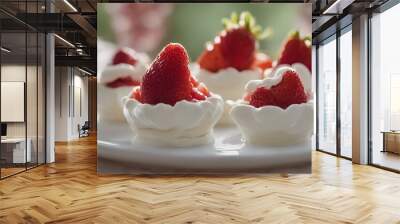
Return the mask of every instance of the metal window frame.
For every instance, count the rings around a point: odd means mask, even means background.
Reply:
[[[341,148],[341,110],[340,106],[341,102],[341,91],[340,86],[341,82],[340,47],[340,40],[341,36],[348,32],[351,32],[351,27],[352,23],[348,24],[341,28],[337,22],[336,26],[336,32],[319,41],[316,45],[316,74],[316,110],[316,151],[322,152],[331,155],[348,160],[352,161],[352,158],[343,155]],[[319,121],[320,123],[319,114],[319,68],[319,49],[321,43],[328,43],[332,41],[336,41],[336,62],[335,60],[336,66],[336,98],[336,149],[335,153],[330,152],[326,150],[320,148],[319,139]]]
[[[372,32],[371,21],[373,13],[382,13],[391,8],[399,4],[400,4],[400,0],[389,0],[377,8],[368,10],[366,13],[368,13],[368,25],[367,38],[368,44],[367,65],[368,67],[367,72],[368,106],[367,104],[368,109],[367,114],[368,118],[368,122],[367,126],[368,130],[368,153],[368,159],[367,164],[371,166],[396,173],[400,173],[400,170],[399,170],[373,163],[372,124],[372,94],[373,92],[372,85]],[[315,99],[316,105],[316,151],[322,152],[331,155],[349,160],[353,159],[342,155],[340,145],[337,143],[340,143],[340,133],[341,129],[340,124],[340,110],[338,110],[338,107],[340,107],[340,86],[337,90],[336,96],[337,98],[337,113],[336,115],[337,129],[336,131],[337,135],[336,144],[337,148],[336,153],[332,153],[319,148],[319,79],[319,51],[320,43],[325,41],[335,34],[333,34],[319,41],[315,44],[316,48],[316,63],[315,67],[316,71],[316,101]],[[338,31],[338,26],[336,33],[336,38],[337,49],[340,44],[340,36],[344,34],[346,29],[351,23],[345,27],[340,29],[339,31],[344,31],[344,33],[340,33],[340,35],[337,35]],[[337,63],[337,69],[336,73],[339,74],[339,79],[336,80],[336,85],[340,85],[340,64],[338,69],[338,60]],[[340,63],[340,48],[337,52],[337,58]],[[338,133],[338,126],[340,130]]]
[[[372,126],[372,104],[373,106],[372,97],[373,92],[372,83],[372,40],[373,42],[372,35],[372,24],[373,14],[375,13],[379,14],[383,13],[388,10],[397,5],[400,4],[400,0],[389,0],[380,6],[367,12],[368,13],[367,28],[368,26],[367,35],[367,43],[368,47],[367,60],[368,67],[367,72],[367,85],[368,90],[367,101],[368,106],[367,116],[368,122],[367,126],[368,138],[367,136],[368,146],[367,161],[368,165],[385,170],[397,173],[400,173],[400,170],[389,167],[379,164],[373,163],[373,149]]]

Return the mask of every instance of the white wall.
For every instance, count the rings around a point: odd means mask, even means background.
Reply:
[[[70,141],[79,137],[78,128],[78,124],[83,125],[88,119],[88,78],[83,76],[81,72],[75,68],[67,67],[56,67],[55,100],[55,124],[56,128],[55,137],[55,141]],[[80,114],[79,106],[81,106],[81,112]]]

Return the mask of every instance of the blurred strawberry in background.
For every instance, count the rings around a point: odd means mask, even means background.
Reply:
[[[173,9],[173,4],[160,4],[146,3],[140,4],[136,3],[134,4],[110,4],[107,10],[111,18],[111,26],[114,31],[116,40],[120,46],[128,46],[138,51],[145,52],[150,52],[156,49],[162,41],[167,29],[168,18]]]

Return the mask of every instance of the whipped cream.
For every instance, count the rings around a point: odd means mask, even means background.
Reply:
[[[199,69],[198,73],[194,73],[199,81],[204,83],[211,92],[218,94],[222,96],[224,100],[236,100],[241,98],[244,93],[243,89],[247,82],[251,80],[256,80],[262,78],[262,73],[261,69],[247,70],[239,71],[234,68],[230,67],[230,68],[223,69],[215,73],[209,71],[204,69]]]
[[[127,86],[116,88],[109,88],[104,85],[98,85],[98,116],[100,121],[103,120],[117,122],[126,122],[125,118],[123,114],[123,106],[122,97],[129,95],[133,88],[131,86]]]
[[[129,64],[124,64],[110,65],[105,68],[100,74],[98,78],[98,87],[99,101],[98,105],[99,115],[99,120],[105,120],[117,122],[125,122],[125,118],[123,114],[123,109],[122,98],[130,94],[132,90],[132,86],[123,86],[115,88],[110,88],[106,86],[107,83],[112,82],[120,78],[130,76],[134,80],[141,82],[142,78],[146,71],[149,60],[147,54],[135,53],[135,58],[137,58],[137,62],[134,66]],[[127,51],[133,51],[130,49],[124,49]]]
[[[295,71],[298,75],[301,81],[305,91],[307,95],[311,95],[312,89],[312,81],[311,74],[307,67],[300,63],[296,63],[291,66],[285,65],[281,65],[277,66],[274,70],[270,72],[266,78],[262,80],[254,80],[250,81],[246,84],[245,89],[246,93],[250,93],[254,92],[257,88],[262,87],[269,89],[270,88],[278,84],[282,81],[283,74],[287,72],[288,71]]]
[[[135,58],[137,58],[137,62],[135,65],[125,64],[124,63],[115,65],[110,65],[105,68],[100,74],[98,78],[99,83],[104,85],[110,82],[112,82],[118,79],[119,78],[127,77],[128,76],[132,78],[133,80],[142,81],[142,78],[145,73],[146,72],[149,61],[149,59],[147,55],[139,53],[135,53]]]
[[[135,99],[127,97],[123,98],[124,106],[124,115],[134,133],[135,141],[162,146],[183,147],[188,146],[192,146],[211,143],[213,140],[212,134],[213,128],[223,113],[223,101],[221,97],[217,95],[212,95],[203,101],[191,102],[185,100],[178,102],[173,106],[167,104],[161,103],[155,105],[143,104]]]

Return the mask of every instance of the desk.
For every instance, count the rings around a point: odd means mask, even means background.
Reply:
[[[2,158],[6,160],[6,162],[11,163],[21,163],[30,162],[31,160],[31,139],[27,137],[27,141],[26,153],[25,150],[25,138],[4,138],[6,139],[1,139],[2,150],[1,154]]]
[[[400,131],[384,131],[380,133],[383,133],[383,152],[390,152],[398,154],[400,154]]]

